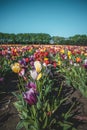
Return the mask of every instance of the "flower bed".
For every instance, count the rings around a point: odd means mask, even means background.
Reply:
[[[17,46],[12,47],[10,46],[2,46],[0,53],[1,62],[0,67],[1,67],[0,72],[0,82],[3,82],[4,79],[6,74],[13,71],[18,77],[18,86],[19,90],[18,93],[12,93],[16,96],[17,100],[14,104],[14,105],[17,109],[18,113],[19,113],[20,121],[17,126],[17,129],[21,129],[23,127],[27,130],[55,130],[59,129],[66,130],[76,130],[76,128],[74,120],[77,119],[81,120],[81,116],[77,116],[78,102],[78,101],[71,97],[71,95],[75,90],[79,90],[84,97],[87,97],[87,47],[73,46]]]

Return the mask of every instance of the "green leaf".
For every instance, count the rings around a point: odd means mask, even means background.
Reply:
[[[33,125],[29,127],[29,130],[39,130],[37,129],[36,129]]]
[[[48,102],[47,106],[47,110],[49,113],[50,109],[50,104]]]
[[[47,126],[48,121],[48,117],[46,116],[43,122],[43,128],[46,128]]]
[[[28,113],[26,111],[22,110],[22,115],[24,118],[24,119],[28,118]]]
[[[16,129],[17,130],[19,130],[24,127],[23,120],[19,120],[21,121],[17,124]]]
[[[31,107],[32,112],[35,118],[36,114],[36,110],[33,104]]]
[[[60,105],[68,99],[68,97],[65,98],[60,100]]]
[[[22,111],[24,107],[25,106],[23,106],[21,101],[15,101],[17,102],[13,103],[14,105],[18,111]]]
[[[56,123],[56,119],[52,119],[49,125],[50,126]]]
[[[46,117],[46,112],[44,112],[43,115],[43,121]]]
[[[45,96],[49,93],[50,89],[50,86],[47,85],[45,91]]]
[[[38,101],[36,105],[38,110],[40,110],[42,105],[42,104],[39,97],[38,96]]]
[[[24,123],[23,123],[26,130],[28,130],[29,122],[29,120],[24,120]]]
[[[22,100],[23,102],[23,98],[22,94],[17,94],[14,92],[11,93],[19,100]]]
[[[12,92],[13,95],[18,98],[19,96],[14,92]]]
[[[72,123],[68,122],[63,122],[59,121],[58,123],[62,128],[62,130],[67,130],[72,128]]]

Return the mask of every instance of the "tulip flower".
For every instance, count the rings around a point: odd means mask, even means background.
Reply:
[[[28,104],[31,105],[35,105],[37,102],[37,92],[32,88],[29,89],[29,90],[24,93],[23,92],[23,97]]]
[[[19,73],[21,69],[20,64],[19,63],[15,63],[11,65],[11,68],[14,73]]]
[[[29,58],[25,58],[26,63],[30,62],[29,61]]]
[[[30,74],[33,79],[36,80],[38,74],[37,74],[36,70],[30,70]]]
[[[29,88],[34,88],[32,89],[36,90],[36,84],[32,82],[29,82],[26,87]]]
[[[57,64],[55,61],[53,64],[54,68],[56,68]]]
[[[22,68],[19,73],[19,76],[24,76],[25,72],[25,70],[26,69]]]
[[[44,61],[49,60],[49,59],[45,57],[44,60]]]
[[[65,50],[64,52],[64,49],[61,49],[60,52],[62,54],[64,54]]]
[[[37,77],[37,81],[38,80],[42,77],[42,73],[39,73]]]
[[[84,64],[83,64],[86,69],[87,67],[87,59],[85,59],[84,62]]]
[[[34,66],[35,68],[37,73],[39,73],[41,71],[42,67],[40,61],[36,61],[34,62]]]
[[[46,65],[50,64],[50,61],[48,60],[44,60],[44,62]]]
[[[81,58],[80,57],[76,57],[76,62],[79,63],[81,62]]]
[[[19,63],[23,66],[27,65],[26,64],[26,62],[24,58],[21,60],[19,60]]]
[[[71,56],[71,51],[67,51],[69,52],[67,53],[68,57]]]
[[[59,60],[57,64],[59,66],[62,64],[60,60]]]

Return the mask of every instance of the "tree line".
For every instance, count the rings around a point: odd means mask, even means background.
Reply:
[[[85,44],[87,47],[87,35],[75,35],[67,38],[58,36],[52,36],[48,34],[44,33],[24,33],[14,34],[2,33],[1,31],[0,36],[0,44],[52,44],[67,45],[80,45],[84,46]]]
[[[54,42],[54,43],[64,45],[76,45],[80,46],[78,45],[87,46],[87,35],[74,35],[74,36],[66,38],[57,36],[53,36],[52,38]]]

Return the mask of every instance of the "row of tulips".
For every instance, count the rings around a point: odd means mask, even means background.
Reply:
[[[24,69],[24,65],[21,66],[19,63],[14,63],[11,67],[13,71],[13,72],[18,73],[19,77],[19,83],[18,85],[19,89],[19,93],[17,94],[13,93],[17,98],[18,99],[14,104],[14,105],[17,109],[19,113],[20,118],[20,122],[18,124],[16,128],[19,129],[23,128],[24,126],[26,130],[55,130],[63,128],[61,129],[65,130],[63,129],[69,130],[67,129],[75,130],[74,126],[72,122],[68,121],[72,116],[73,114],[70,113],[75,103],[74,103],[70,106],[66,112],[63,112],[59,115],[61,109],[63,109],[62,106],[67,102],[68,98],[68,97],[63,96],[62,92],[63,88],[62,83],[62,81],[60,85],[54,80],[59,80],[55,78],[55,73],[57,70],[51,67],[54,67],[50,65],[44,65],[42,62],[38,61],[34,61],[33,56],[32,59],[33,64],[29,64],[25,72]]]
[[[19,47],[15,46],[14,47],[8,46],[1,46],[0,51],[0,71],[2,75],[10,69],[11,64],[15,63],[16,62],[26,66],[28,64],[34,64],[32,63],[36,60],[42,62],[45,66],[46,64],[46,66],[51,64],[52,65],[55,67],[63,67],[67,66],[68,67],[72,65],[73,66],[80,66],[86,68],[87,68],[87,47],[73,46],[45,46],[47,47],[43,46],[17,46]]]
[[[20,59],[24,58],[26,61],[27,62],[28,62],[31,55],[34,57],[34,60],[38,60],[47,64],[57,63],[55,64],[58,65],[58,61],[60,64],[60,62],[68,60],[68,62],[72,64],[72,63],[74,64],[83,63],[83,65],[85,65],[87,54],[87,47],[71,46],[51,46],[43,47],[45,46],[39,47],[38,45],[38,48],[33,46],[26,46],[14,47],[2,46],[0,49],[0,55],[1,59],[3,57],[10,61],[13,60],[12,62],[17,61],[18,63],[18,59]],[[54,56],[55,57],[58,56],[56,60],[55,60]],[[54,61],[51,59],[54,58]]]
[[[2,46],[0,50],[0,57],[1,61],[0,68],[0,77],[1,83],[4,79],[3,78],[6,72],[7,73],[8,73],[12,71],[18,75],[19,79],[18,87],[19,89],[19,94],[13,93],[17,98],[17,100],[14,104],[17,109],[19,113],[20,119],[20,121],[17,126],[17,129],[21,129],[23,126],[27,130],[55,130],[59,129],[66,130],[76,130],[76,128],[74,127],[72,122],[70,122],[70,118],[73,117],[73,113],[71,113],[72,110],[75,104],[76,103],[72,103],[72,105],[64,112],[65,111],[60,112],[61,109],[65,109],[63,107],[69,99],[69,97],[67,97],[63,94],[63,90],[67,88],[63,87],[65,83],[68,85],[80,90],[81,93],[85,96],[87,96],[87,47],[73,46],[17,46],[12,47],[10,46]],[[60,81],[58,78],[60,74],[64,80]]]

